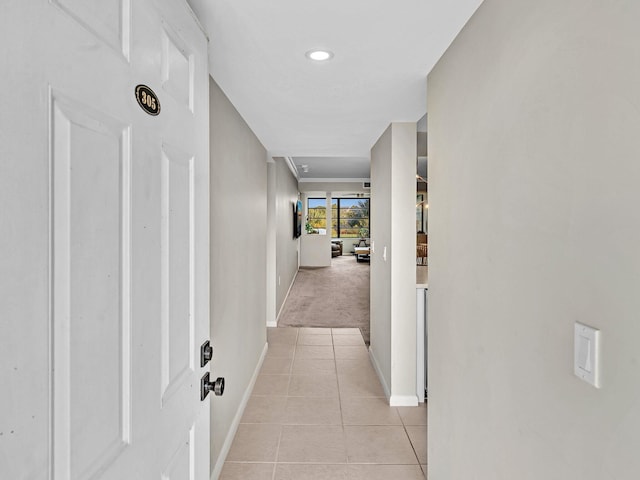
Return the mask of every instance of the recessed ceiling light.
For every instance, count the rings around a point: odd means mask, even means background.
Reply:
[[[333,57],[333,53],[329,51],[325,50],[311,50],[306,53],[307,58],[317,61],[325,61],[330,59]]]

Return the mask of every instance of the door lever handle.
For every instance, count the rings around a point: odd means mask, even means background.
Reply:
[[[218,377],[214,382],[210,382],[210,375],[208,371],[201,379],[201,402],[208,396],[209,392],[213,391],[216,396],[220,396],[223,395],[225,387],[225,379],[222,377]]]

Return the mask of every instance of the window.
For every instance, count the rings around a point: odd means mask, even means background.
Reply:
[[[332,209],[333,218],[332,219],[332,236],[339,238],[369,238],[369,223],[370,198],[338,198],[333,200]]]
[[[308,198],[308,222],[307,233],[317,233],[326,234],[327,223],[326,218],[326,198]]]
[[[332,198],[332,209],[331,234],[333,238],[369,238],[369,216],[370,198]],[[311,233],[318,233],[325,234],[327,229],[326,198],[308,198],[308,219],[309,227],[312,231]]]

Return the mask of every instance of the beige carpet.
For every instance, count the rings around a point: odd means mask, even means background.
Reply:
[[[369,344],[370,330],[369,307],[369,262],[357,262],[353,255],[344,255],[332,258],[332,266],[315,268],[301,267],[280,315],[277,326],[312,327],[344,327],[359,328],[367,345]]]

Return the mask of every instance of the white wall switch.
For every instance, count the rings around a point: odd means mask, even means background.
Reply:
[[[586,325],[576,322],[574,328],[574,374],[586,382],[591,384],[597,388],[600,388],[600,331]]]

